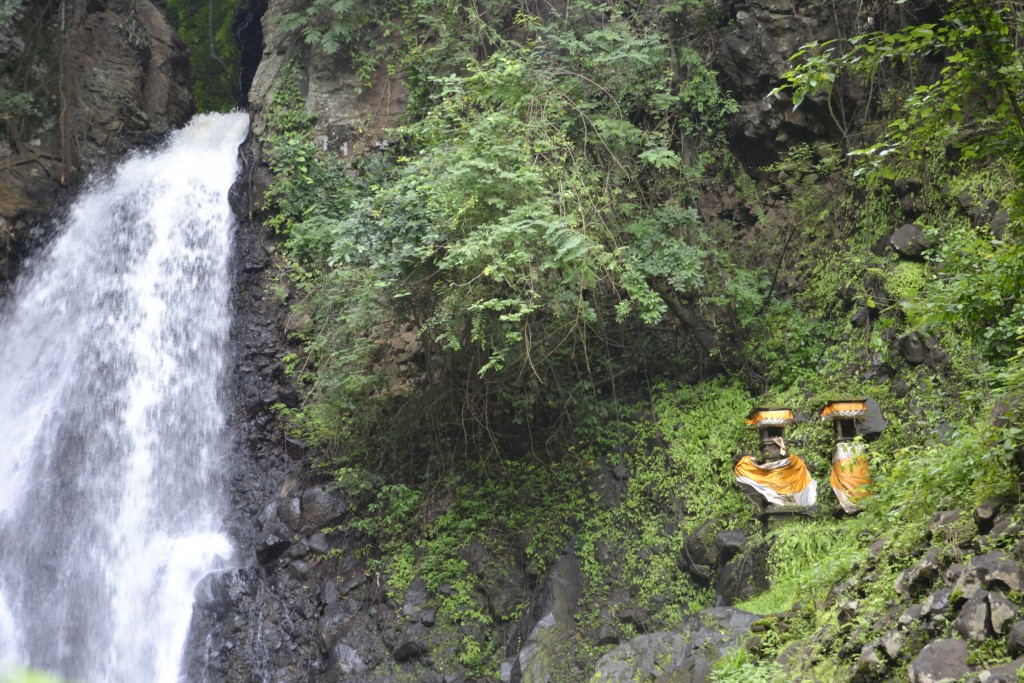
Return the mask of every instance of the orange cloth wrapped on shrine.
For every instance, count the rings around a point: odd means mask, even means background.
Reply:
[[[830,479],[830,483],[841,506],[846,513],[851,514],[859,511],[860,507],[856,502],[870,493],[866,488],[871,482],[868,459],[863,444],[859,442],[841,442],[836,445]]]
[[[737,482],[748,494],[755,493],[769,504],[786,507],[810,507],[816,503],[816,483],[811,477],[803,460],[794,454],[789,454],[786,458],[758,465],[749,454],[740,459],[734,467],[734,474]]]

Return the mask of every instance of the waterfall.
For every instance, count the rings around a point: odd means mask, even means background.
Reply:
[[[227,195],[237,171],[237,149],[249,128],[246,114],[200,115],[155,151],[132,155],[107,177],[94,179],[71,207],[64,225],[44,253],[27,265],[0,317],[0,679],[5,666],[28,666],[82,682],[162,683],[178,681],[192,608],[194,585],[206,574],[232,562],[232,547],[223,529],[228,438],[223,396],[229,324],[229,262],[234,222]]]

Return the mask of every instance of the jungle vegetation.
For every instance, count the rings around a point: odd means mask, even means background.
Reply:
[[[693,0],[635,3],[582,0],[553,15],[528,3],[317,0],[281,21],[315,49],[347,56],[368,84],[383,73],[407,87],[411,106],[385,148],[348,163],[321,154],[311,140],[314,121],[301,100],[298,63],[274,95],[268,151],[276,178],[266,209],[284,247],[286,270],[279,292],[304,322],[286,363],[307,394],[302,407],[279,412],[318,452],[316,467],[357,501],[357,527],[378,543],[371,559],[398,592],[418,575],[433,589],[447,583],[446,606],[465,623],[489,624],[458,551],[474,539],[539,575],[572,539],[588,574],[586,625],[597,623],[609,592],[622,587],[664,627],[708,604],[711,594],[681,573],[675,562],[687,534],[708,517],[742,524],[748,508],[731,483],[732,456],[753,446],[740,418],[757,402],[787,403],[808,416],[836,395],[871,395],[883,405],[891,424],[871,449],[875,487],[863,514],[854,519],[833,519],[825,486],[819,521],[772,534],[772,590],[746,606],[769,614],[791,607],[793,593],[826,592],[883,534],[898,549],[919,546],[930,514],[995,495],[1018,496],[1024,440],[1018,420],[992,423],[993,405],[1017,411],[1024,388],[1024,235],[1022,224],[1021,9],[1017,3],[956,0],[941,3],[941,18],[804,46],[774,95],[837,112],[855,90],[867,99],[857,119],[836,119],[837,139],[797,145],[770,166],[747,168],[732,155],[725,131],[736,105],[708,65],[707,38],[729,27],[716,3]],[[915,219],[933,242],[922,261],[870,250],[905,219],[894,181],[916,178]],[[773,654],[836,617],[827,611],[810,617],[802,631],[778,636],[759,661],[744,655],[723,663],[719,680],[771,680]],[[703,195],[729,188],[757,217],[752,234],[701,210]],[[817,473],[829,468],[828,430],[809,423],[796,429],[793,441]],[[462,663],[493,672],[500,646],[487,640],[464,643]],[[897,341],[915,332],[938,350],[927,363],[912,365],[899,356]],[[629,473],[621,491],[610,499],[599,485],[616,466]],[[879,579],[871,601],[883,607],[900,563]],[[813,680],[840,680],[841,670],[809,672]],[[579,656],[593,660],[601,649],[584,643]],[[392,341],[405,334],[401,359]]]

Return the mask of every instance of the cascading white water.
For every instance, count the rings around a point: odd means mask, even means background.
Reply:
[[[76,681],[140,683],[177,682],[192,609],[194,585],[205,575],[230,563],[232,548],[222,529],[226,457],[225,410],[222,402],[229,324],[229,263],[233,217],[226,197],[237,172],[237,150],[249,127],[244,113],[199,116],[158,151],[130,156],[110,177],[94,181],[73,206],[61,234],[25,272],[0,320],[0,669],[15,664],[54,672]]]

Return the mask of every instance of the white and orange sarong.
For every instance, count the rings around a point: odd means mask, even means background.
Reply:
[[[753,494],[762,498],[769,504],[784,507],[810,507],[815,505],[817,497],[817,487],[803,460],[795,454],[790,454],[779,460],[771,461],[758,465],[750,455],[743,456],[734,467],[734,474],[737,482],[749,497]]]
[[[863,443],[855,441],[838,442],[835,447],[830,483],[842,509],[848,514],[853,514],[860,510],[859,500],[869,494],[868,487],[871,482],[869,471],[869,464]]]

